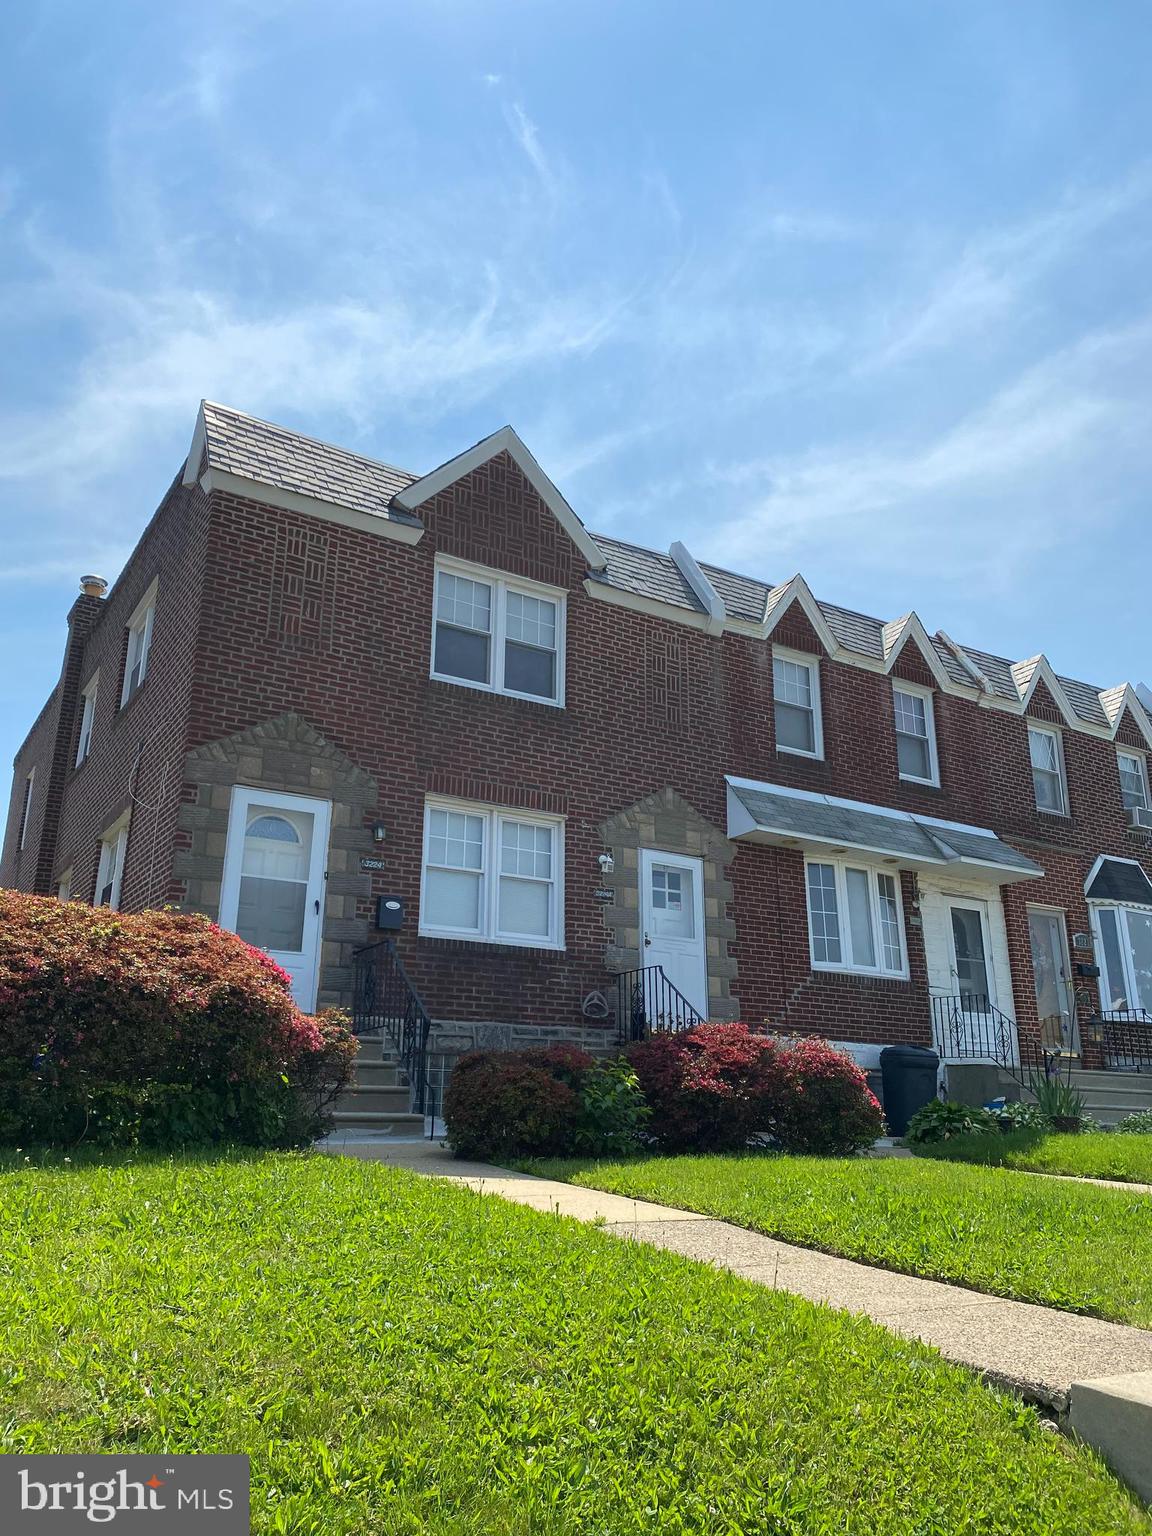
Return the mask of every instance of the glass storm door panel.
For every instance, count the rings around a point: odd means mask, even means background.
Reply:
[[[1036,995],[1042,1042],[1045,1049],[1075,1052],[1079,1049],[1068,957],[1064,914],[1053,912],[1029,910],[1029,929]]]
[[[299,1006],[309,1012],[315,1005],[330,811],[329,802],[238,787],[233,793],[221,901],[221,923],[255,947],[265,950],[291,976],[293,994]]]
[[[640,850],[641,913],[641,966],[662,966],[665,976],[705,1018],[708,1014],[708,1000],[703,901],[703,864],[699,859],[644,849]]]
[[[951,920],[956,989],[962,999],[971,1000],[971,1011],[982,1011],[993,1001],[990,963],[987,951],[984,916],[980,907],[975,905],[952,905]]]

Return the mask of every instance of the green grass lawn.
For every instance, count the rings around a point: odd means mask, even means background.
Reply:
[[[1044,1428],[1036,1415],[915,1343],[899,1341],[873,1325],[579,1224],[376,1165],[317,1155],[272,1154],[245,1158],[12,1167],[0,1173],[0,1452],[247,1451],[254,1461],[254,1531],[467,1536],[865,1536],[1041,1536],[1152,1532],[1152,1524],[1090,1454]]]
[[[531,1163],[532,1172],[719,1217],[788,1241],[916,1275],[959,1283],[982,1291],[1152,1327],[1152,1197],[1008,1171],[917,1159],[836,1159],[749,1155],[654,1158],[612,1163],[543,1160]]]
[[[1152,1184],[1152,1135],[1114,1134],[1045,1134],[1024,1131],[1002,1136],[967,1136],[940,1143],[913,1147],[916,1154],[945,1160],[1008,1167],[1021,1170]]]

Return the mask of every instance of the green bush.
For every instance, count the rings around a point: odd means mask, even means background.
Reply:
[[[983,1134],[999,1134],[1000,1127],[997,1117],[990,1111],[952,1101],[932,1100],[914,1113],[908,1124],[905,1139],[913,1144],[945,1141],[956,1137]]]
[[[614,1156],[625,1155],[639,1146],[651,1114],[635,1072],[626,1061],[619,1059],[596,1064],[584,1074],[579,1086],[580,1116],[574,1134],[575,1150],[597,1156]]]
[[[327,1129],[329,1103],[349,1076],[356,1045],[343,1015],[333,1011],[311,1019],[295,1008],[286,974],[266,955],[201,917],[166,911],[133,915],[0,890],[0,1142],[17,1144],[181,1147],[225,1141],[272,1146],[304,1145]]]
[[[1113,1128],[1115,1132],[1126,1134],[1143,1134],[1152,1135],[1152,1110],[1144,1110],[1134,1112],[1125,1117]]]
[[[1002,1107],[991,1111],[999,1123],[1001,1130],[1009,1134],[1018,1131],[1029,1131],[1043,1133],[1050,1131],[1052,1127],[1051,1118],[1036,1104],[1020,1101],[1006,1101]]]

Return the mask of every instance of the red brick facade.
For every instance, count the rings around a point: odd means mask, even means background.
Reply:
[[[299,717],[376,786],[376,805],[357,809],[350,848],[382,822],[384,871],[346,876],[347,904],[330,906],[322,999],[345,992],[351,948],[375,940],[373,896],[393,892],[408,903],[399,949],[434,1018],[581,1028],[584,995],[606,985],[618,911],[597,895],[606,823],[650,797],[669,793],[726,838],[725,773],[991,828],[1045,869],[1045,878],[1002,888],[1016,1016],[1025,1039],[1037,1031],[1026,909],[1031,902],[1064,909],[1070,934],[1089,928],[1083,882],[1099,853],[1152,861],[1125,822],[1113,743],[1102,734],[1062,727],[1072,816],[1044,816],[1035,809],[1025,716],[934,688],[941,788],[916,787],[898,778],[891,674],[830,658],[799,604],[784,613],[770,639],[728,628],[723,634],[589,595],[586,559],[507,453],[499,454],[421,506],[424,536],[409,544],[232,491],[173,486],[107,600],[79,599],[62,679],[18,756],[3,862],[4,883],[49,892],[69,869],[73,896],[92,897],[101,834],[125,809],[132,812],[121,905],[129,909],[190,898],[187,871],[195,865],[203,909],[213,912],[211,862],[192,854],[196,826],[209,809],[210,781],[197,781],[187,755],[286,715]],[[720,945],[728,1015],[866,1042],[929,1042],[928,978],[912,873],[901,874],[911,978],[900,981],[812,971],[801,852],[727,844],[730,893],[712,926],[728,928]],[[565,950],[549,951],[421,937],[417,934],[424,802],[430,792],[565,817]],[[430,679],[434,566],[439,553],[544,583],[567,593],[566,703],[562,709]],[[818,762],[775,751],[771,651],[776,643],[819,655],[825,756]],[[125,708],[119,708],[128,618],[153,579],[159,582],[147,680]],[[89,759],[75,769],[78,691],[100,671],[96,725]],[[893,675],[933,688],[934,673],[912,639],[902,650]],[[36,789],[23,852],[16,847],[23,780],[34,765]],[[1061,723],[1060,710],[1041,682],[1028,713]],[[1148,746],[1131,718],[1119,738]]]

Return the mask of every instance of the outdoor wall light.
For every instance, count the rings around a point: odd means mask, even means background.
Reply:
[[[387,830],[385,823],[377,821],[371,826],[371,831],[373,842],[378,845],[382,844],[386,840]]]
[[[598,861],[601,873],[604,876],[611,875],[614,871],[615,866],[613,856],[609,853],[604,853],[599,856]]]

